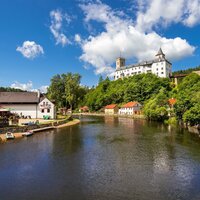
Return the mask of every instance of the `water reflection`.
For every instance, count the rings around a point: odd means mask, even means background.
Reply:
[[[124,118],[108,117],[81,117],[82,123],[78,125],[36,135],[33,137],[19,141],[17,140],[5,145],[0,145],[0,195],[3,200],[10,199],[81,199],[97,199],[101,200],[108,199],[112,200],[121,199],[147,200],[151,199],[156,200],[174,200],[178,199],[185,200],[192,199],[197,200],[199,196],[200,180],[200,141],[186,132],[175,127],[168,129],[168,127],[154,122],[147,122],[143,120],[136,120]],[[126,138],[120,141],[119,137]],[[20,188],[15,186],[20,184]],[[13,192],[9,192],[11,187]],[[111,141],[114,138],[119,139]]]

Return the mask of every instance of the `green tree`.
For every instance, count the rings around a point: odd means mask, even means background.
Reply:
[[[62,75],[64,80],[65,85],[65,89],[66,101],[69,103],[71,111],[73,108],[73,104],[74,106],[77,102],[78,98],[78,94],[80,87],[80,82],[81,76],[78,74],[67,73]]]
[[[199,103],[197,104],[196,104],[188,110],[183,114],[183,118],[184,122],[188,123],[186,124],[190,123],[188,124],[192,126],[197,125],[199,125],[200,123],[200,103]]]
[[[155,95],[147,101],[145,105],[143,110],[146,117],[150,120],[163,121],[168,118],[168,100],[167,91],[163,88],[161,88],[158,94]]]
[[[48,98],[51,98],[49,99],[54,100],[58,108],[65,106],[66,106],[65,93],[65,86],[63,78],[63,75],[60,75],[58,74],[52,77],[50,85],[47,90],[47,94]]]
[[[195,111],[198,106],[200,103],[200,76],[194,73],[191,73],[191,74],[184,78],[177,88],[177,93],[176,91],[175,96],[177,100],[177,102],[174,107],[175,112],[177,117],[180,122],[185,122],[193,124],[193,121],[191,117],[192,115],[194,116],[196,112]],[[193,108],[194,106],[194,110]]]

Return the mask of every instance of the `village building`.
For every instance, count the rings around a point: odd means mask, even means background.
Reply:
[[[120,108],[118,113],[121,115],[132,115],[141,114],[141,109],[142,105],[138,102],[130,102],[124,105]]]
[[[151,73],[156,75],[159,77],[166,78],[171,76],[172,72],[172,64],[165,58],[165,54],[163,52],[161,48],[160,48],[158,52],[155,56],[155,59],[135,64],[127,65],[126,67],[125,63],[125,59],[121,57],[117,58],[116,61],[116,69],[114,77],[115,80],[126,77],[132,76],[137,74],[146,73]]]
[[[12,113],[24,118],[43,118],[47,116],[52,119],[56,118],[56,111],[54,103],[52,102],[48,99],[42,94],[38,91],[39,92],[0,92],[0,106],[5,109],[7,109]]]
[[[105,114],[109,115],[113,115],[118,113],[118,108],[117,104],[113,104],[105,106],[104,113],[105,111]]]
[[[82,106],[84,107],[80,107],[79,112],[89,112],[89,110],[88,106]]]

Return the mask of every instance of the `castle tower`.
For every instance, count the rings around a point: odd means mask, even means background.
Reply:
[[[162,50],[161,47],[158,52],[155,56],[160,60],[165,59],[165,55]]]
[[[120,57],[116,59],[116,69],[120,69],[121,67],[125,66],[125,59]]]

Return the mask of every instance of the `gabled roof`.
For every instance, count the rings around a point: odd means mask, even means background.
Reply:
[[[124,108],[131,108],[137,106],[138,103],[140,106],[139,102],[133,101],[135,102],[129,102],[121,107]]]
[[[169,99],[168,101],[170,105],[174,105],[175,104],[177,100],[174,98]]]
[[[117,107],[117,104],[111,104],[106,106],[105,105],[105,109],[115,109],[113,108]]]
[[[161,55],[165,55],[162,50],[161,48],[160,48],[157,54],[156,55],[156,56]]]
[[[82,106],[84,107],[80,107],[80,110],[89,110],[88,106]]]
[[[37,103],[39,102],[38,93],[36,92],[0,92],[0,103]]]

